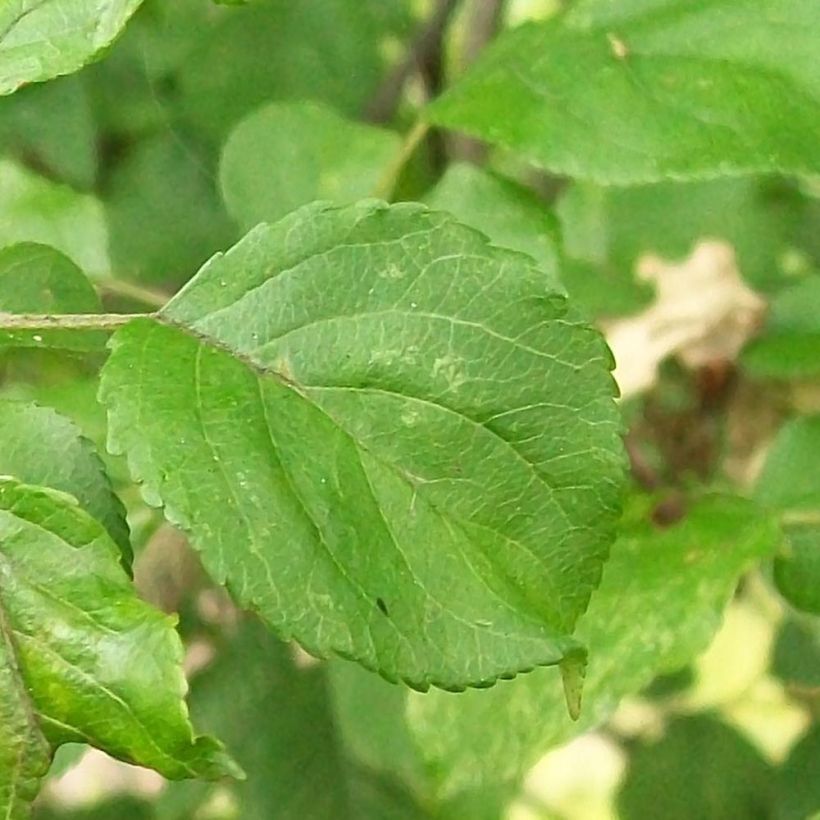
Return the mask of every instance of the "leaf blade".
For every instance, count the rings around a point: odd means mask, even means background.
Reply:
[[[42,81],[77,71],[114,40],[142,0],[99,0],[90,4],[81,0],[23,0],[22,4],[7,4],[0,12],[0,95],[12,93],[24,84]]]
[[[626,3],[613,13],[612,4],[594,3],[541,23],[524,25],[504,35],[471,72],[428,109],[428,117],[437,124],[461,130],[519,152],[551,171],[603,183],[629,184],[667,179],[703,179],[720,175],[772,171],[815,174],[818,169],[817,119],[820,114],[820,75],[811,56],[820,26],[820,14],[811,0],[726,3],[714,0],[694,7],[672,3]]]
[[[0,603],[4,628],[4,675],[13,684],[2,692],[4,708],[13,696],[29,698],[29,713],[38,733],[38,767],[42,766],[44,747],[47,764],[55,747],[67,742],[85,741],[129,762],[150,766],[170,778],[197,776],[217,777],[238,772],[215,739],[193,736],[183,699],[187,687],[181,672],[182,647],[170,619],[139,600],[118,562],[119,551],[104,530],[67,495],[5,479],[0,480]],[[5,811],[11,812],[16,800],[6,791]],[[25,794],[33,797],[34,783],[30,783]],[[25,802],[19,807],[21,817],[27,816]],[[2,739],[7,743],[16,742],[14,735]]]
[[[191,531],[217,581],[227,579],[242,602],[258,607],[272,626],[319,654],[335,652],[417,687],[481,685],[539,664],[557,662],[575,646],[568,632],[595,584],[617,506],[621,458],[607,351],[596,334],[573,316],[525,257],[493,248],[479,235],[421,207],[366,203],[348,208],[308,207],[274,226],[257,229],[227,254],[210,262],[156,320],[131,324],[115,336],[100,395],[110,411],[110,447],[125,452],[150,504],[164,502],[170,519]],[[217,514],[196,503],[192,475],[207,476],[208,496],[222,506]],[[289,590],[281,577],[307,580],[305,589]],[[152,368],[150,362],[171,360],[176,370]],[[492,388],[506,374],[507,396]],[[558,435],[551,441],[542,432],[552,424]],[[464,255],[463,270],[447,265]],[[182,386],[172,397],[167,381]]]

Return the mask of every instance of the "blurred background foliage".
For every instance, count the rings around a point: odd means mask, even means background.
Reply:
[[[249,775],[246,784],[168,784],[79,747],[61,749],[36,817],[195,820],[287,818],[649,818],[802,820],[820,811],[820,591],[812,581],[820,572],[820,183],[767,176],[611,188],[550,177],[500,150],[432,131],[404,165],[395,195],[451,211],[498,242],[528,253],[602,324],[641,312],[655,302],[653,284],[635,275],[647,255],[681,263],[706,238],[730,245],[743,280],[769,307],[739,357],[718,356],[693,368],[665,356],[649,387],[623,399],[633,469],[632,512],[652,538],[675,537],[704,488],[748,496],[783,516],[785,535],[776,560],[745,577],[706,653],[663,669],[654,653],[609,722],[566,743],[566,737],[520,749],[521,765],[495,783],[467,776],[451,790],[407,728],[422,700],[340,661],[319,663],[274,638],[212,588],[182,538],[143,504],[121,461],[105,456],[132,523],[138,585],[145,598],[181,616],[191,682],[190,705],[197,727],[222,737]],[[534,0],[439,2],[428,0],[254,0],[240,7],[203,0],[147,0],[105,58],[79,73],[0,98],[0,247],[39,242],[60,251],[52,264],[88,273],[108,309],[140,311],[160,305],[208,259],[251,227],[317,198],[355,199],[377,191],[420,107],[462,72],[499,30],[554,13],[559,3]],[[105,419],[95,397],[100,347],[56,353],[32,345],[0,354],[0,395],[34,399],[70,417],[104,451]],[[536,693],[526,705],[483,715],[493,732],[515,738],[517,723],[546,727],[565,717]],[[731,537],[706,523],[688,534],[693,543]],[[669,626],[677,642],[700,626],[683,621]],[[94,294],[71,293],[84,310],[95,310]]]

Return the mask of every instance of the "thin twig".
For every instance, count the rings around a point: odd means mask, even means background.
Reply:
[[[418,121],[408,133],[399,150],[373,189],[372,196],[384,199],[389,199],[391,195],[402,170],[428,132],[430,125],[423,121]]]
[[[150,313],[132,314],[72,314],[52,315],[0,313],[0,330],[11,331],[28,331],[61,329],[72,330],[114,330],[128,323],[134,319],[154,316]]]
[[[398,107],[406,82],[417,70],[429,71],[430,66],[440,63],[444,33],[460,0],[438,0],[430,17],[427,22],[412,42],[405,56],[386,77],[368,104],[364,114],[367,120],[378,123],[386,123],[392,120]]]
[[[171,295],[158,290],[118,279],[105,277],[95,279],[95,283],[99,289],[108,293],[130,299],[152,307],[161,308],[171,299]]]
[[[466,27],[462,64],[463,69],[469,68],[476,60],[484,49],[496,36],[502,25],[505,7],[505,0],[473,0],[470,18]],[[453,159],[478,164],[484,163],[489,148],[483,141],[460,134],[453,134],[449,140],[449,153]]]

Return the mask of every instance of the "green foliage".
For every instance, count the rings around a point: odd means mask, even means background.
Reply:
[[[565,715],[552,670],[541,670],[485,692],[467,692],[458,698],[439,692],[415,698],[410,705],[411,721],[423,752],[439,779],[438,788],[452,794],[478,784],[517,779],[546,751],[606,719],[625,695],[639,692],[657,673],[677,670],[704,649],[720,621],[720,614],[743,569],[773,551],[777,533],[768,518],[758,515],[750,503],[737,499],[719,497],[702,501],[679,526],[658,532],[641,523],[632,534],[628,530],[615,544],[602,581],[577,629],[577,636],[589,647],[590,661],[586,677],[580,722],[574,723]],[[520,714],[539,715],[538,721],[516,721],[514,731],[508,725]]]
[[[107,250],[107,235],[103,211],[97,199],[89,195],[78,194],[66,186],[53,183],[8,160],[0,159],[0,247],[23,242],[33,242],[49,245],[61,251],[90,276],[104,275],[109,272],[110,266]]]
[[[817,761],[820,601],[820,275],[820,7],[815,0],[320,0],[0,0],[0,817],[13,818],[498,820],[502,817],[820,818]],[[145,789],[149,776],[88,747],[183,782]],[[616,404],[609,339],[626,400]]]
[[[773,817],[777,820],[799,820],[816,818],[820,802],[820,730],[816,727],[808,732],[794,747],[789,757],[778,772],[776,799],[773,803],[774,808]]]
[[[633,754],[627,776],[618,797],[619,815],[626,820],[643,820],[648,805],[660,816],[674,820],[734,820],[739,817],[763,820],[769,816],[768,807],[772,785],[772,771],[756,749],[733,729],[711,716],[705,715],[680,719],[667,726],[661,739],[638,748]]]
[[[21,0],[0,7],[0,94],[9,94],[24,84],[46,80],[76,71],[112,42],[140,4],[140,0]]]
[[[101,307],[98,295],[84,274],[71,260],[55,249],[34,243],[20,243],[0,249],[0,313],[23,314],[34,314],[44,310],[51,314],[66,314],[99,313]],[[93,329],[81,333],[57,329],[36,331],[18,330],[0,331],[0,346],[60,348],[79,351],[103,349],[107,334]]]
[[[692,6],[679,0],[611,2],[590,0],[551,20],[523,25],[505,34],[468,74],[431,106],[426,115],[440,125],[456,128],[518,152],[551,171],[600,182],[622,184],[767,171],[818,173],[820,140],[816,126],[820,112],[820,73],[815,52],[820,29],[820,10],[814,0],[713,0]]]
[[[375,189],[385,166],[399,149],[399,136],[388,131],[349,121],[327,107],[303,103],[274,103],[261,108],[242,120],[232,132],[222,153],[220,173],[222,191],[229,211],[243,229],[248,230],[261,222],[274,222],[299,207],[315,200],[328,200],[342,205],[367,196]]]
[[[525,257],[488,246],[483,237],[448,217],[413,205],[365,204],[349,208],[309,207],[272,226],[261,226],[223,257],[212,260],[155,319],[135,322],[116,334],[100,392],[109,412],[111,447],[126,454],[150,504],[163,503],[170,519],[190,532],[214,578],[228,581],[241,602],[258,608],[276,629],[321,655],[334,651],[421,689],[433,684],[458,690],[560,660],[577,646],[568,636],[598,576],[617,512],[621,458],[607,353],[597,333],[576,318]],[[459,259],[459,286],[450,289],[452,259]],[[307,587],[290,583],[289,577],[311,579]],[[192,475],[200,491],[190,493]]]
[[[83,509],[103,525],[122,553],[123,562],[128,566],[131,558],[131,548],[124,507],[113,491],[104,467],[92,443],[83,437],[77,426],[70,420],[47,408],[24,402],[0,400],[0,439],[7,443],[0,454],[0,474],[13,476],[28,484],[48,487],[72,495]],[[54,453],[59,453],[60,457],[55,460]]]
[[[820,615],[820,474],[816,466],[820,457],[820,415],[791,421],[781,429],[772,447],[757,485],[757,496],[760,501],[783,512],[786,541],[781,554],[775,561],[774,576],[778,587],[785,597],[797,608]]]
[[[227,802],[241,806],[243,820],[268,820],[272,805],[282,820],[372,817],[401,820],[424,816],[399,784],[381,779],[346,749],[338,734],[328,692],[326,669],[317,666],[299,667],[290,648],[276,639],[258,622],[245,622],[215,662],[193,681],[191,708],[196,723],[220,735],[231,746],[242,750],[238,760],[248,775],[247,782],[230,784]],[[226,789],[222,784],[211,787],[183,784],[168,791],[158,809],[159,820],[184,819],[213,799],[214,791]],[[236,692],[232,711],[224,708],[225,691]]]
[[[798,283],[781,292],[773,302],[764,333],[744,351],[743,364],[755,375],[772,378],[791,379],[815,378],[820,374],[820,275],[810,275]]]
[[[4,479],[0,483],[0,555],[2,571],[0,590],[0,675],[4,678],[0,706],[3,716],[0,743],[4,762],[0,772],[0,807],[7,817],[24,817],[49,764],[53,748],[65,742],[88,742],[126,760],[154,767],[171,778],[220,776],[238,771],[216,741],[209,738],[193,738],[182,699],[186,687],[180,669],[182,649],[169,619],[140,602],[118,564],[119,550],[99,524],[65,494]]]
[[[450,167],[427,197],[427,202],[432,207],[450,212],[466,223],[482,231],[497,245],[518,250],[530,256],[547,276],[549,287],[561,288],[558,272],[558,229],[553,216],[529,190],[465,164],[455,164]]]

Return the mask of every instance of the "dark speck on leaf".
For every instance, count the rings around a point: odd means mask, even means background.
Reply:
[[[376,597],[376,603],[379,609],[385,616],[389,616],[389,612],[387,606],[384,601],[381,597]]]

